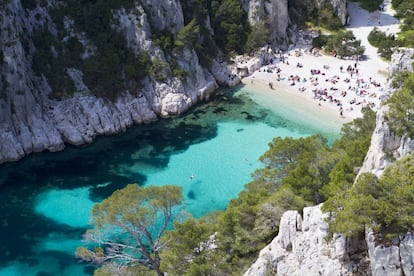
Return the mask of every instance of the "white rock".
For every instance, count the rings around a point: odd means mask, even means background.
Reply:
[[[414,237],[411,233],[411,235],[406,235],[403,239],[400,244],[400,256],[402,267],[402,269],[405,275],[414,275]]]
[[[337,250],[332,243],[328,243],[325,238],[328,234],[327,222],[325,220],[326,216],[320,211],[320,206],[308,207],[303,209],[304,216],[302,221],[301,216],[295,211],[288,211],[283,214],[280,224],[278,236],[266,247],[262,249],[257,260],[244,275],[246,276],[267,275],[272,271],[279,275],[349,275],[352,271],[352,263],[343,263],[344,255],[348,255],[352,253],[349,248]]]

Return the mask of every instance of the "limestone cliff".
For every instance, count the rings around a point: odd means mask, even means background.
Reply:
[[[387,106],[385,106],[378,111],[375,130],[371,139],[371,144],[364,161],[363,166],[360,171],[360,173],[367,172],[371,172],[379,176],[380,176],[385,169],[396,159],[402,158],[414,150],[414,142],[408,137],[399,137],[391,132],[384,118],[384,114],[388,111]],[[403,48],[398,50],[392,55],[391,68],[392,74],[403,71],[413,71],[412,65],[413,59],[414,49]],[[387,93],[384,96],[384,100],[388,98],[394,90],[389,88]]]
[[[60,1],[49,1],[41,6],[35,1],[31,7],[24,7],[20,0],[2,1],[0,12],[1,27],[0,40],[0,163],[17,160],[31,152],[46,150],[55,151],[62,150],[67,142],[76,145],[92,142],[97,135],[105,135],[125,131],[127,127],[137,123],[146,123],[164,117],[180,114],[196,103],[209,98],[216,88],[217,84],[213,75],[225,75],[219,79],[222,83],[229,79],[230,70],[225,64],[218,68],[220,72],[211,72],[201,66],[197,55],[192,47],[187,47],[173,57],[178,67],[187,73],[184,78],[178,78],[171,73],[172,69],[162,49],[152,41],[153,30],[166,29],[174,35],[183,27],[184,21],[180,1],[161,0],[157,1],[137,1],[130,9],[120,8],[112,10],[112,28],[123,35],[129,48],[136,54],[145,51],[149,53],[150,58],[166,66],[165,78],[161,81],[149,76],[145,77],[141,86],[120,91],[118,97],[113,101],[95,95],[84,81],[83,71],[69,65],[62,73],[73,82],[76,90],[72,97],[52,98],[52,93],[60,93],[52,88],[50,79],[43,74],[37,74],[34,69],[34,54],[41,51],[33,41],[33,37],[42,31],[58,41],[58,35],[63,36],[62,42],[66,42],[73,38],[86,49],[82,55],[83,59],[95,59],[95,47],[84,31],[75,26],[73,19],[65,14],[63,27],[56,24],[50,11],[66,5]],[[55,56],[60,54],[54,46],[49,46],[48,50]],[[231,80],[234,85],[238,80]]]
[[[297,211],[287,211],[282,217],[278,236],[267,246],[261,250],[258,258],[245,274],[245,276],[270,275],[371,275],[379,276],[398,275],[414,275],[414,235],[409,233],[396,238],[391,243],[386,245],[377,243],[374,233],[367,230],[364,238],[350,240],[338,234],[334,234],[332,240],[327,239],[329,227],[325,219],[328,215],[322,213],[319,206],[303,208],[303,219]],[[390,130],[383,116],[387,111],[387,106],[383,106],[377,113],[376,127],[371,139],[371,144],[360,172],[370,172],[380,176],[385,169],[395,160],[401,158],[414,151],[414,142],[407,137],[398,137]],[[393,54],[391,64],[392,72],[407,71],[412,71],[412,60],[414,49],[400,49]],[[393,89],[389,86],[384,101],[392,94]]]
[[[206,63],[206,56],[200,56],[200,50],[184,39],[180,47],[171,48],[171,43],[190,21],[188,17],[193,5],[191,1],[170,0],[100,1],[84,2],[54,0],[40,1],[32,0],[7,0],[0,3],[0,163],[17,160],[30,153],[46,150],[61,151],[67,143],[78,145],[92,142],[96,136],[123,132],[133,124],[146,123],[162,118],[180,114],[196,103],[209,99],[219,85],[232,86],[240,82],[235,64],[229,65],[219,52]],[[270,41],[273,47],[286,48],[301,39],[289,17],[289,0],[239,0],[251,23],[265,22],[271,31]],[[214,29],[210,24],[209,9],[205,7],[205,18],[197,22],[213,37]],[[343,13],[345,0],[330,0],[338,15]],[[195,35],[199,42],[205,39],[206,33],[200,32]],[[261,65],[261,58],[254,68]],[[143,62],[147,54],[149,61]],[[151,68],[144,67],[151,62]],[[106,71],[104,77],[98,75]]]
[[[322,214],[320,206],[308,207],[304,208],[303,213],[303,217],[296,211],[288,211],[284,213],[281,219],[278,236],[267,246],[261,250],[259,257],[256,261],[244,275],[249,276],[282,275],[348,275],[359,272],[361,267],[366,267],[365,245],[360,243],[356,240],[351,240],[339,235],[334,235],[333,239],[328,242],[328,225],[325,220],[328,215]]]
[[[248,19],[251,25],[261,22],[268,24],[270,31],[270,36],[269,40],[272,44],[272,46],[285,50],[290,46],[295,44],[298,40],[296,29],[295,22],[292,22],[289,15],[291,3],[287,0],[254,0],[250,1],[242,0],[243,7],[248,14]],[[307,0],[302,2],[304,6],[314,7],[320,9],[324,4],[328,4],[332,5],[333,10],[344,26],[347,22],[348,16],[346,0]]]

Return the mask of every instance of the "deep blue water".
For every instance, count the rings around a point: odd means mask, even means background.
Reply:
[[[93,269],[77,262],[74,258],[74,252],[88,226],[88,218],[93,204],[110,195],[113,191],[131,183],[146,185],[178,184],[183,187],[185,199],[184,207],[196,217],[215,210],[224,209],[229,200],[237,196],[244,184],[250,181],[250,173],[260,166],[257,158],[266,151],[268,144],[274,136],[300,137],[318,133],[324,134],[331,141],[338,137],[339,129],[327,129],[322,125],[311,127],[290,119],[284,114],[277,114],[261,107],[237,89],[225,91],[225,95],[197,107],[178,118],[160,121],[154,124],[137,126],[120,135],[99,138],[91,145],[79,147],[69,147],[62,152],[34,154],[18,162],[0,166],[0,275],[87,275],[92,273]]]

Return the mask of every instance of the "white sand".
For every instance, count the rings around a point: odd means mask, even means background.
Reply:
[[[273,64],[261,68],[250,76],[243,79],[247,91],[254,94],[252,98],[258,98],[270,107],[273,103],[282,101],[299,106],[303,116],[310,116],[314,118],[330,118],[335,123],[343,123],[361,116],[361,108],[368,105],[375,110],[379,108],[387,79],[389,75],[389,64],[383,61],[377,53],[377,49],[368,44],[367,36],[374,27],[378,27],[382,31],[395,34],[399,31],[399,21],[393,17],[390,0],[385,0],[385,11],[370,13],[362,9],[356,4],[352,2],[348,2],[348,10],[351,17],[349,28],[365,48],[365,59],[361,61],[339,59],[329,55],[314,55],[305,49],[295,49],[283,54],[284,63],[277,54]],[[289,76],[298,76],[300,80],[292,81]],[[320,70],[319,74],[311,74],[311,69]],[[354,69],[353,73],[347,72],[348,65]],[[269,88],[269,83],[273,83],[273,89]],[[296,67],[299,62],[303,67]],[[278,68],[280,80],[278,81]],[[339,70],[342,65],[343,71]]]

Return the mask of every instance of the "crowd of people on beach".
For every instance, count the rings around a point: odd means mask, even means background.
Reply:
[[[269,88],[274,89],[273,79],[279,82],[288,82],[289,86],[296,87],[300,93],[309,93],[312,98],[320,103],[317,105],[330,104],[338,108],[338,114],[343,117],[346,111],[352,111],[356,108],[367,106],[374,108],[379,105],[379,96],[383,89],[381,83],[377,81],[371,76],[367,78],[361,75],[361,70],[358,60],[338,60],[337,66],[325,64],[319,66],[315,63],[311,64],[305,64],[302,58],[304,54],[314,55],[314,50],[309,50],[298,49],[285,53],[280,53],[272,59],[270,64],[260,69],[259,72],[270,74],[272,75],[268,84]]]

